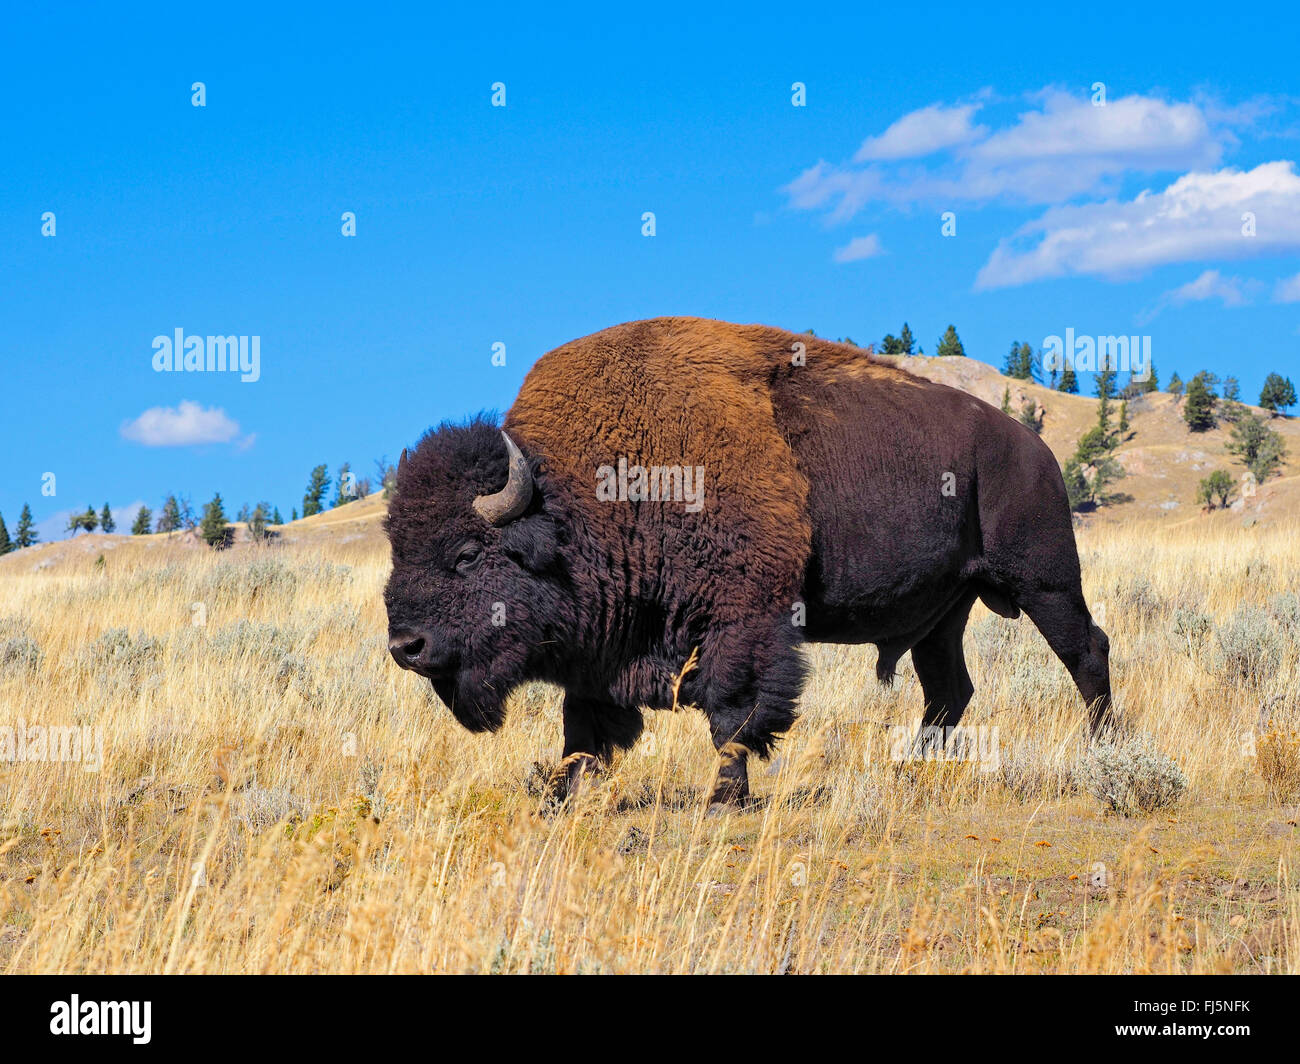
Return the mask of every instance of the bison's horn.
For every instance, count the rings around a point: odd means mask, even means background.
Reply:
[[[505,524],[521,515],[530,503],[533,491],[532,475],[527,460],[507,434],[503,430],[502,434],[509,456],[509,470],[507,482],[503,489],[493,494],[476,496],[472,505],[480,516],[490,524],[498,526]]]

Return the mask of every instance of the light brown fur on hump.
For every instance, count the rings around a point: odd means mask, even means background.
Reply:
[[[701,580],[733,580],[742,575],[779,601],[792,602],[800,587],[811,541],[807,483],[775,419],[770,386],[774,374],[789,358],[788,334],[758,326],[739,326],[704,319],[663,318],[617,326],[562,346],[542,357],[532,369],[507,417],[507,428],[545,457],[547,474],[566,486],[572,499],[592,523],[624,534],[635,523],[645,550],[671,552]],[[596,501],[596,470],[601,466],[616,466],[622,456],[629,464],[704,466],[705,506],[699,514],[684,514],[680,504],[657,504],[652,508],[605,504]],[[705,545],[729,544],[725,558],[695,556]],[[723,535],[690,536],[691,528],[719,530]],[[652,543],[656,527],[666,533],[661,544]]]

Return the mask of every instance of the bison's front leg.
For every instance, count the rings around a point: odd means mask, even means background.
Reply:
[[[799,650],[799,633],[783,616],[773,619],[769,628],[730,628],[707,638],[699,678],[692,688],[706,694],[703,703],[719,760],[716,780],[710,797],[709,812],[716,812],[727,807],[746,807],[749,803],[747,764],[750,753],[768,758],[779,735],[788,730],[796,718],[794,707],[807,669]]]
[[[599,773],[615,751],[633,745],[641,732],[643,721],[640,711],[569,692],[565,696],[563,707],[564,744],[562,760],[552,777],[552,793],[558,799],[575,796],[581,788],[585,779]]]
[[[726,742],[719,749],[719,760],[716,779],[710,796],[707,814],[715,814],[746,805],[749,798],[747,763],[750,750],[738,742]]]

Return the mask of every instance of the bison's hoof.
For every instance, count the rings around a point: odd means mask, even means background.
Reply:
[[[730,781],[722,781],[714,790],[710,796],[705,816],[716,816],[725,813],[736,813],[745,811],[751,804],[751,800],[747,787],[739,787]]]
[[[584,753],[574,753],[565,758],[553,772],[550,783],[550,797],[557,802],[562,802],[576,797],[588,779],[599,775],[602,767],[599,759],[592,755]]]

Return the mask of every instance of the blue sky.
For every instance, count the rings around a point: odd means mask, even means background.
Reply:
[[[275,5],[141,8],[131,17],[103,4],[9,10],[0,51],[0,348],[4,450],[0,511],[11,530],[25,501],[49,538],[70,508],[159,504],[166,491],[187,492],[198,505],[220,490],[229,507],[266,498],[289,516],[315,463],[349,461],[364,475],[441,419],[508,407],[530,363],[552,346],[618,322],[669,313],[763,322],[867,343],[908,323],[928,353],[951,321],[971,355],[999,365],[1011,342],[1062,334],[1150,334],[1158,372],[1235,374],[1252,400],[1270,369],[1295,377],[1300,340],[1300,97],[1294,52],[1300,20],[1293,6],[1180,6],[1054,11],[1041,4],[944,12],[905,4],[884,12],[831,14],[788,7],[700,16],[692,8],[536,14],[504,5],[453,14],[424,5],[281,11]],[[154,337],[176,331],[260,337],[260,376],[154,372]],[[341,235],[343,211],[356,212],[356,237]],[[941,235],[942,212],[956,212],[956,236]],[[206,107],[191,105],[193,82],[205,83]],[[493,83],[505,83],[506,107],[491,106]],[[792,106],[793,83],[806,85],[806,107]],[[655,213],[656,235],[642,236],[643,212]],[[506,344],[506,366],[491,365],[495,342]],[[41,495],[46,472],[56,474],[57,495]],[[42,236],[43,213],[55,213],[55,236]],[[1106,106],[1093,107],[1094,83],[1105,83]],[[1255,235],[1240,232],[1243,212],[1255,215]]]

